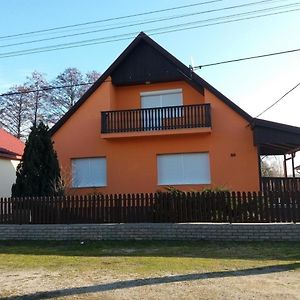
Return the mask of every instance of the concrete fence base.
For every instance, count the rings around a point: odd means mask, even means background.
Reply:
[[[233,224],[189,223],[172,224],[158,223],[133,223],[129,224],[74,224],[66,225],[62,224],[36,225],[0,225],[0,240],[203,240],[226,241],[300,241],[300,223],[296,224]]]

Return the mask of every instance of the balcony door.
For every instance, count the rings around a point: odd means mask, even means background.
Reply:
[[[145,92],[141,93],[141,108],[146,110],[142,110],[142,118],[145,131],[146,130],[162,129],[163,121],[164,118],[169,118],[168,111],[164,111],[159,109],[151,110],[151,108],[158,108],[175,106],[179,106],[183,105],[182,89],[174,89],[172,90],[165,90],[149,92]],[[174,116],[176,115],[172,114]]]

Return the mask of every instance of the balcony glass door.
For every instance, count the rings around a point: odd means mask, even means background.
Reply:
[[[147,110],[149,108],[158,108],[183,105],[182,94],[182,89],[177,89],[175,90],[167,90],[141,93],[141,106],[144,110],[142,110],[142,120],[145,130],[150,130],[161,129],[165,118],[170,118],[168,110],[163,111],[162,109]]]

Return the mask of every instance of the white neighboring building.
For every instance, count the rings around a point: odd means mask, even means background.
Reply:
[[[20,161],[23,154],[24,148],[25,147],[24,143],[9,133],[4,130],[5,129],[0,128],[0,197],[11,197],[11,188],[16,179],[16,169]]]

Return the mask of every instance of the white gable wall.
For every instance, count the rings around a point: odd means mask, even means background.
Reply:
[[[11,195],[11,188],[16,179],[16,169],[19,163],[19,160],[14,160],[3,158],[0,157],[0,197],[10,197]]]

